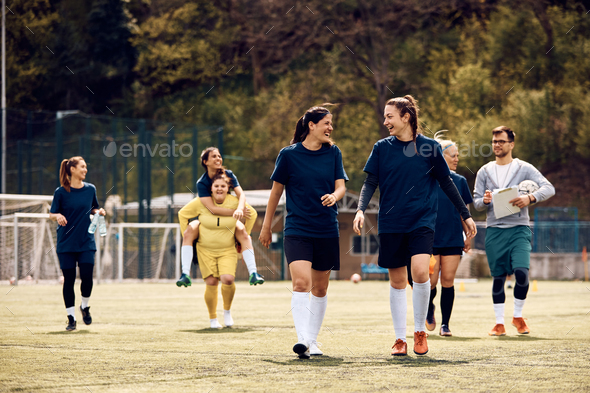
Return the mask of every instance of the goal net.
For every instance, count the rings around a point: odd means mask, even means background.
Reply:
[[[37,280],[44,279],[57,279],[61,274],[55,250],[56,239],[55,226],[49,219],[49,212],[52,196],[0,194],[0,280],[13,280],[18,284],[18,280],[27,279]]]
[[[180,278],[180,251],[181,243],[180,228],[178,224],[142,223],[116,223],[108,226],[107,235],[101,242],[100,264],[95,269],[95,274],[99,280],[115,280],[120,281],[124,279],[155,280]]]

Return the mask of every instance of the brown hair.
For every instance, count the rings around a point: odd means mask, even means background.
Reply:
[[[201,165],[206,169],[204,170],[208,171],[208,169],[205,163],[209,158],[209,156],[212,151],[219,150],[217,147],[208,147],[202,151],[200,158],[201,158]],[[224,174],[226,169],[223,165],[218,171],[218,174]]]
[[[510,142],[514,142],[515,138],[515,134],[514,131],[509,128],[505,126],[501,126],[494,128],[492,131],[493,135],[496,135],[505,132]]]
[[[422,133],[421,128],[418,121],[419,112],[419,108],[416,100],[410,95],[406,95],[403,97],[397,97],[391,99],[386,102],[386,106],[389,105],[395,106],[400,112],[400,117],[404,117],[407,112],[410,116],[410,125],[412,129],[412,134],[414,145],[416,141],[416,137],[418,133]]]
[[[71,167],[77,167],[79,162],[85,160],[80,156],[77,156],[62,160],[60,167],[60,183],[63,188],[68,192],[70,192],[71,178]]]
[[[294,134],[290,144],[292,144],[304,141],[309,133],[309,123],[310,121],[316,124],[324,117],[331,112],[324,106],[330,106],[334,104],[325,103],[323,106],[316,106],[312,107],[306,111],[304,115],[298,120]],[[329,146],[333,145],[333,143],[330,139]]]
[[[215,181],[220,179],[224,181],[228,186],[228,189],[232,187],[231,181],[230,180],[224,172],[220,172],[214,176],[212,180],[212,184],[211,189]]]

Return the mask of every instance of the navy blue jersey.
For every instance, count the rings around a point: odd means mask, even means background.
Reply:
[[[440,248],[445,247],[464,247],[463,230],[460,214],[439,185],[438,190],[438,210],[435,229],[434,247]],[[466,205],[473,202],[466,179],[462,176],[454,172],[451,172],[451,177],[463,200]]]
[[[206,197],[211,197],[211,188],[213,183],[211,179],[206,171],[197,182],[196,187],[197,185],[197,190],[199,198]],[[231,183],[233,188],[236,188],[240,186],[236,176],[235,176],[231,170],[226,170],[225,173],[229,179]]]
[[[95,186],[90,183],[83,182],[83,187],[79,188],[70,187],[69,194],[63,187],[59,187],[55,190],[50,211],[52,213],[59,213],[63,215],[67,221],[66,226],[57,225],[57,240],[56,253],[71,252],[96,251],[96,247],[94,235],[88,233],[88,229],[91,222],[89,217],[92,209],[99,209]]]
[[[296,143],[282,149],[278,155],[271,179],[285,186],[287,214],[284,232],[286,236],[305,236],[319,238],[339,237],[337,216],[338,212],[336,203],[330,207],[322,205],[321,196],[335,192],[335,181],[339,179],[349,180],[343,167],[341,150],[336,146],[324,146],[316,151],[307,150],[301,143]]]
[[[450,171],[444,157],[439,143],[418,133],[415,145],[413,141],[406,142],[400,141],[393,136],[380,140],[375,144],[364,168],[365,172],[375,174],[378,178],[380,193],[380,203],[378,219],[379,233],[408,233],[420,227],[427,227],[434,230],[438,205],[437,191],[437,181],[449,176]]]

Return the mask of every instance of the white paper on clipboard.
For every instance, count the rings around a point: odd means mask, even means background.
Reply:
[[[512,205],[509,201],[518,197],[518,190],[517,186],[512,186],[512,187],[499,190],[493,192],[492,197],[495,218],[497,219],[514,214],[520,212],[520,208]]]

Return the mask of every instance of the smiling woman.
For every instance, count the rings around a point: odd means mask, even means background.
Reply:
[[[268,249],[272,239],[271,224],[281,195],[285,189],[287,213],[285,228],[284,248],[292,279],[292,313],[298,340],[292,350],[305,360],[312,355],[324,354],[318,347],[317,339],[327,307],[327,292],[331,270],[339,270],[340,263],[338,222],[336,218],[338,213],[336,202],[345,195],[345,182],[348,178],[343,168],[342,155],[338,147],[330,139],[333,130],[332,115],[326,107],[312,107],[298,120],[291,144],[281,150],[277,158],[274,171],[271,177],[273,184],[259,240]]]

